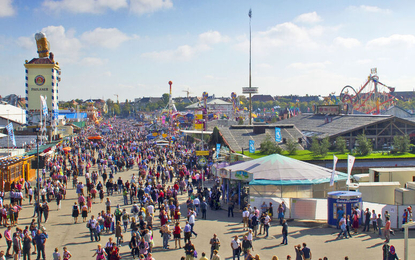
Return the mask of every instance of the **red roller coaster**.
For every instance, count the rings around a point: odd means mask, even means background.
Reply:
[[[393,95],[395,88],[386,85],[380,82],[379,78],[376,74],[376,70],[372,70],[371,76],[370,74],[367,80],[361,88],[357,92],[353,87],[348,85],[343,88],[340,94],[340,100],[345,104],[349,104],[348,112],[357,111],[368,114],[380,114],[381,111],[387,109],[392,106],[395,99]]]

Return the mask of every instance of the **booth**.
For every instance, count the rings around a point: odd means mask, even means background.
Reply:
[[[328,213],[328,224],[333,226],[337,226],[338,220],[337,212],[341,208],[345,214],[351,216],[352,212],[352,208],[359,207],[361,210],[363,205],[362,199],[362,195],[360,192],[348,191],[333,191],[328,193],[327,197]]]

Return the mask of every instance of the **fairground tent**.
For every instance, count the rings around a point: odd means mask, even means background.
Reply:
[[[250,196],[269,196],[289,198],[324,198],[328,192],[345,188],[345,183],[347,178],[347,174],[336,171],[335,182],[334,186],[330,186],[330,179],[333,170],[277,154],[273,154],[265,157],[222,168],[228,172],[228,177],[233,180],[249,181],[250,191]]]

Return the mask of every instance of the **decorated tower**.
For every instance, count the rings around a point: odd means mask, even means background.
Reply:
[[[47,121],[56,123],[58,119],[58,86],[60,79],[61,71],[58,62],[55,62],[53,53],[50,50],[50,43],[48,42],[45,34],[41,32],[35,34],[35,38],[39,57],[25,62],[25,83],[26,103],[27,123],[34,125],[40,123],[40,115],[42,107],[40,96],[46,97],[47,108],[49,117],[45,119]]]

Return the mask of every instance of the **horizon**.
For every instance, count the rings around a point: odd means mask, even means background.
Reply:
[[[14,94],[24,97],[24,62],[37,57],[34,34],[41,31],[45,33],[55,57],[62,70],[62,80],[59,84],[60,100],[85,99],[100,99],[123,100],[162,95],[169,92],[169,80],[173,81],[172,97],[186,97],[189,90],[191,96],[201,96],[205,90],[211,95],[227,97],[233,91],[242,96],[242,87],[248,86],[249,42],[249,21],[248,12],[252,8],[252,86],[259,86],[259,94],[277,96],[297,95],[326,96],[334,92],[338,96],[342,88],[348,84],[358,89],[364,83],[372,68],[378,68],[379,81],[400,91],[414,91],[415,78],[411,69],[411,55],[415,49],[414,18],[410,10],[415,4],[410,1],[389,2],[383,1],[295,2],[264,1],[253,3],[246,0],[237,2],[231,1],[188,2],[177,0],[156,0],[146,5],[142,0],[84,1],[83,5],[79,5],[77,0],[38,0],[26,2],[11,0],[0,0],[0,52],[5,62],[0,65],[1,96]]]

